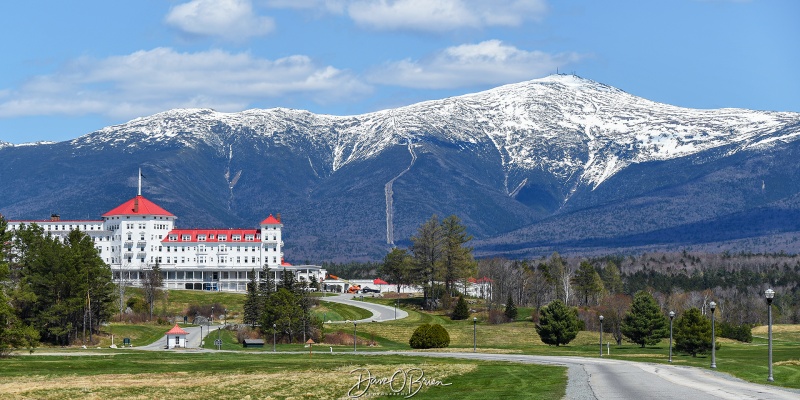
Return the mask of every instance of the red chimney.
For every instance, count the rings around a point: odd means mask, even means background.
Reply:
[[[277,221],[280,222],[281,222],[281,214],[279,213],[277,213],[276,216]]]
[[[60,221],[60,215],[58,214],[51,214],[51,221]]]
[[[134,200],[134,206],[133,211],[134,213],[138,213],[139,204],[138,199],[138,195]]]

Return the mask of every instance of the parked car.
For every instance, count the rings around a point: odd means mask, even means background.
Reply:
[[[380,293],[380,291],[381,290],[368,287],[365,287],[361,289],[362,294],[363,293]]]

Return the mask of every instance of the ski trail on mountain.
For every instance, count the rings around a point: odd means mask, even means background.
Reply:
[[[393,183],[412,168],[417,158],[413,150],[413,146],[410,138],[408,141],[408,149],[411,156],[411,161],[408,167],[385,184],[386,210],[387,244],[394,245],[393,232]]]

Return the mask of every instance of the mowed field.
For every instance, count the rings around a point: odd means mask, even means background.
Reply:
[[[79,398],[260,398],[346,398],[360,376],[373,376],[376,382],[372,387],[360,386],[353,390],[368,389],[361,396],[395,398],[409,395],[408,386],[398,392],[400,377],[423,373],[420,382],[430,382],[412,389],[415,398],[442,398],[449,397],[473,399],[516,398],[562,398],[566,383],[565,369],[560,367],[441,359],[411,358],[391,354],[392,350],[411,351],[408,341],[414,329],[424,323],[441,323],[450,334],[451,347],[434,351],[471,351],[514,354],[599,356],[599,332],[583,331],[569,345],[556,347],[542,344],[529,317],[532,310],[521,308],[518,321],[502,324],[488,324],[484,314],[475,314],[478,320],[453,321],[444,314],[417,311],[414,298],[400,303],[409,314],[409,318],[381,323],[362,323],[357,326],[358,351],[385,351],[386,355],[374,356],[353,353],[353,325],[325,324],[326,337],[337,338],[336,344],[320,343],[310,349],[300,344],[277,344],[275,354],[268,336],[266,347],[259,349],[242,349],[233,331],[213,331],[223,340],[222,351],[217,351],[212,340],[205,340],[206,353],[187,350],[164,352],[143,352],[127,349],[109,349],[110,335],[103,336],[97,350],[40,348],[32,355],[20,355],[0,360],[0,397],[60,399]],[[717,353],[717,370],[757,383],[767,383],[767,356],[766,327],[755,327],[753,343],[741,343],[726,339],[718,339],[723,346]],[[800,389],[800,325],[775,325],[774,330],[774,384]],[[604,348],[604,357],[644,362],[668,363],[668,340],[645,348],[625,342],[617,347],[607,332],[603,340],[613,344]],[[117,345],[124,336],[142,344],[161,339],[169,325],[113,323],[105,328],[116,337]],[[178,308],[217,301],[219,293],[185,292],[171,295],[170,308],[178,312]],[[363,311],[343,305],[322,302],[315,312],[333,321],[363,317]],[[691,356],[675,352],[673,364],[709,368],[710,355]],[[226,294],[228,303],[243,304],[244,295]],[[395,305],[390,299],[368,299],[386,305]],[[229,322],[236,322],[235,312],[229,307]],[[386,383],[394,376],[393,387]]]

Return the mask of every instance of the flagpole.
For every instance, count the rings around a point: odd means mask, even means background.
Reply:
[[[138,181],[138,191],[137,195],[140,196],[141,196],[142,179],[141,168],[139,168]]]

